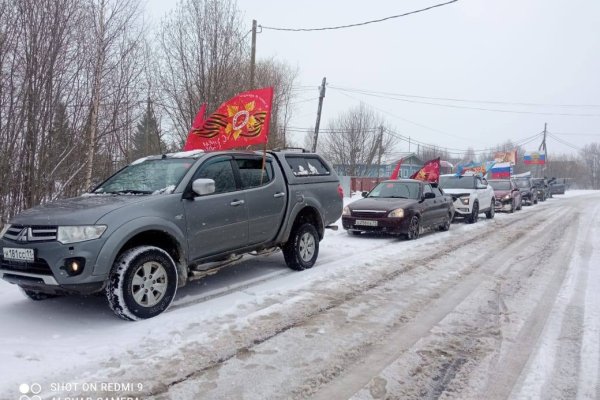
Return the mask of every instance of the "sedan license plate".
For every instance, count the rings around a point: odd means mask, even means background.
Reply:
[[[18,248],[3,248],[3,255],[4,259],[8,260],[25,261],[32,262],[35,260],[34,255],[34,249]]]
[[[378,226],[378,221],[372,220],[356,220],[355,223],[355,225],[368,226]]]

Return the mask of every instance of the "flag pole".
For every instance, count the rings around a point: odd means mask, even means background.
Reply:
[[[263,150],[263,154],[261,171],[260,184],[259,186],[262,186],[264,173],[265,172],[266,160],[267,142],[265,142]]]

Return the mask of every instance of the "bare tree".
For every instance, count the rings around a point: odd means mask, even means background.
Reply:
[[[362,103],[360,105],[340,115],[333,121],[328,124],[327,132],[321,135],[322,139],[319,144],[320,151],[334,164],[338,164],[344,175],[357,176],[363,175],[372,167],[379,156],[383,157],[390,153],[397,140],[394,136],[385,134],[384,120]]]

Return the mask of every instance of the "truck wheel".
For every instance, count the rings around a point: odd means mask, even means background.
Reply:
[[[299,271],[313,267],[318,256],[319,246],[319,237],[316,229],[311,223],[304,223],[293,230],[287,243],[282,248],[286,263],[289,268]]]
[[[49,294],[29,289],[26,289],[22,287],[20,287],[24,294],[32,300],[36,301],[40,301],[52,298],[59,297],[58,295]]]
[[[495,202],[493,199],[490,208],[485,214],[487,219],[493,219],[495,215]]]
[[[105,292],[109,305],[115,314],[124,320],[138,320],[150,318],[158,315],[168,308],[175,296],[177,285],[177,269],[173,260],[167,252],[157,247],[149,246],[139,246],[126,251],[119,256],[113,266]]]
[[[478,202],[475,202],[473,205],[472,213],[467,218],[467,223],[471,223],[470,224],[478,222],[479,208]]]

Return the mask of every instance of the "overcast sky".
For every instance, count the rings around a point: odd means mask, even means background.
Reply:
[[[278,58],[299,69],[298,86],[308,86],[298,92],[298,103],[291,126],[307,129],[315,124],[319,83],[326,76],[329,85],[324,103],[321,127],[326,128],[328,121],[361,101],[379,112],[396,131],[419,141],[453,149],[483,149],[508,140],[519,141],[541,132],[546,121],[550,133],[577,148],[600,139],[600,0],[460,0],[455,3],[418,14],[360,27],[331,31],[309,32],[279,32],[265,29],[257,37],[257,58]],[[399,14],[444,2],[427,0],[378,1],[340,0],[238,0],[238,6],[246,17],[249,30],[253,19],[263,26],[300,28],[344,25]],[[370,95],[357,93],[356,89],[369,92],[386,92],[391,94],[512,103],[506,104],[437,100],[402,96],[405,101],[389,99],[397,95]],[[148,0],[148,13],[157,20],[175,5],[174,1]],[[576,150],[548,137],[548,153],[570,153]],[[455,108],[455,106],[493,109],[544,114],[524,114]],[[524,147],[534,151],[540,145],[537,139]],[[401,142],[398,151],[408,151],[408,143]],[[529,106],[513,103],[535,103],[549,106]],[[448,105],[452,107],[418,103],[414,101]],[[299,145],[304,141],[300,135],[295,138]],[[581,114],[575,116],[545,114]],[[334,87],[353,90],[344,92]],[[549,105],[580,105],[571,107]]]

